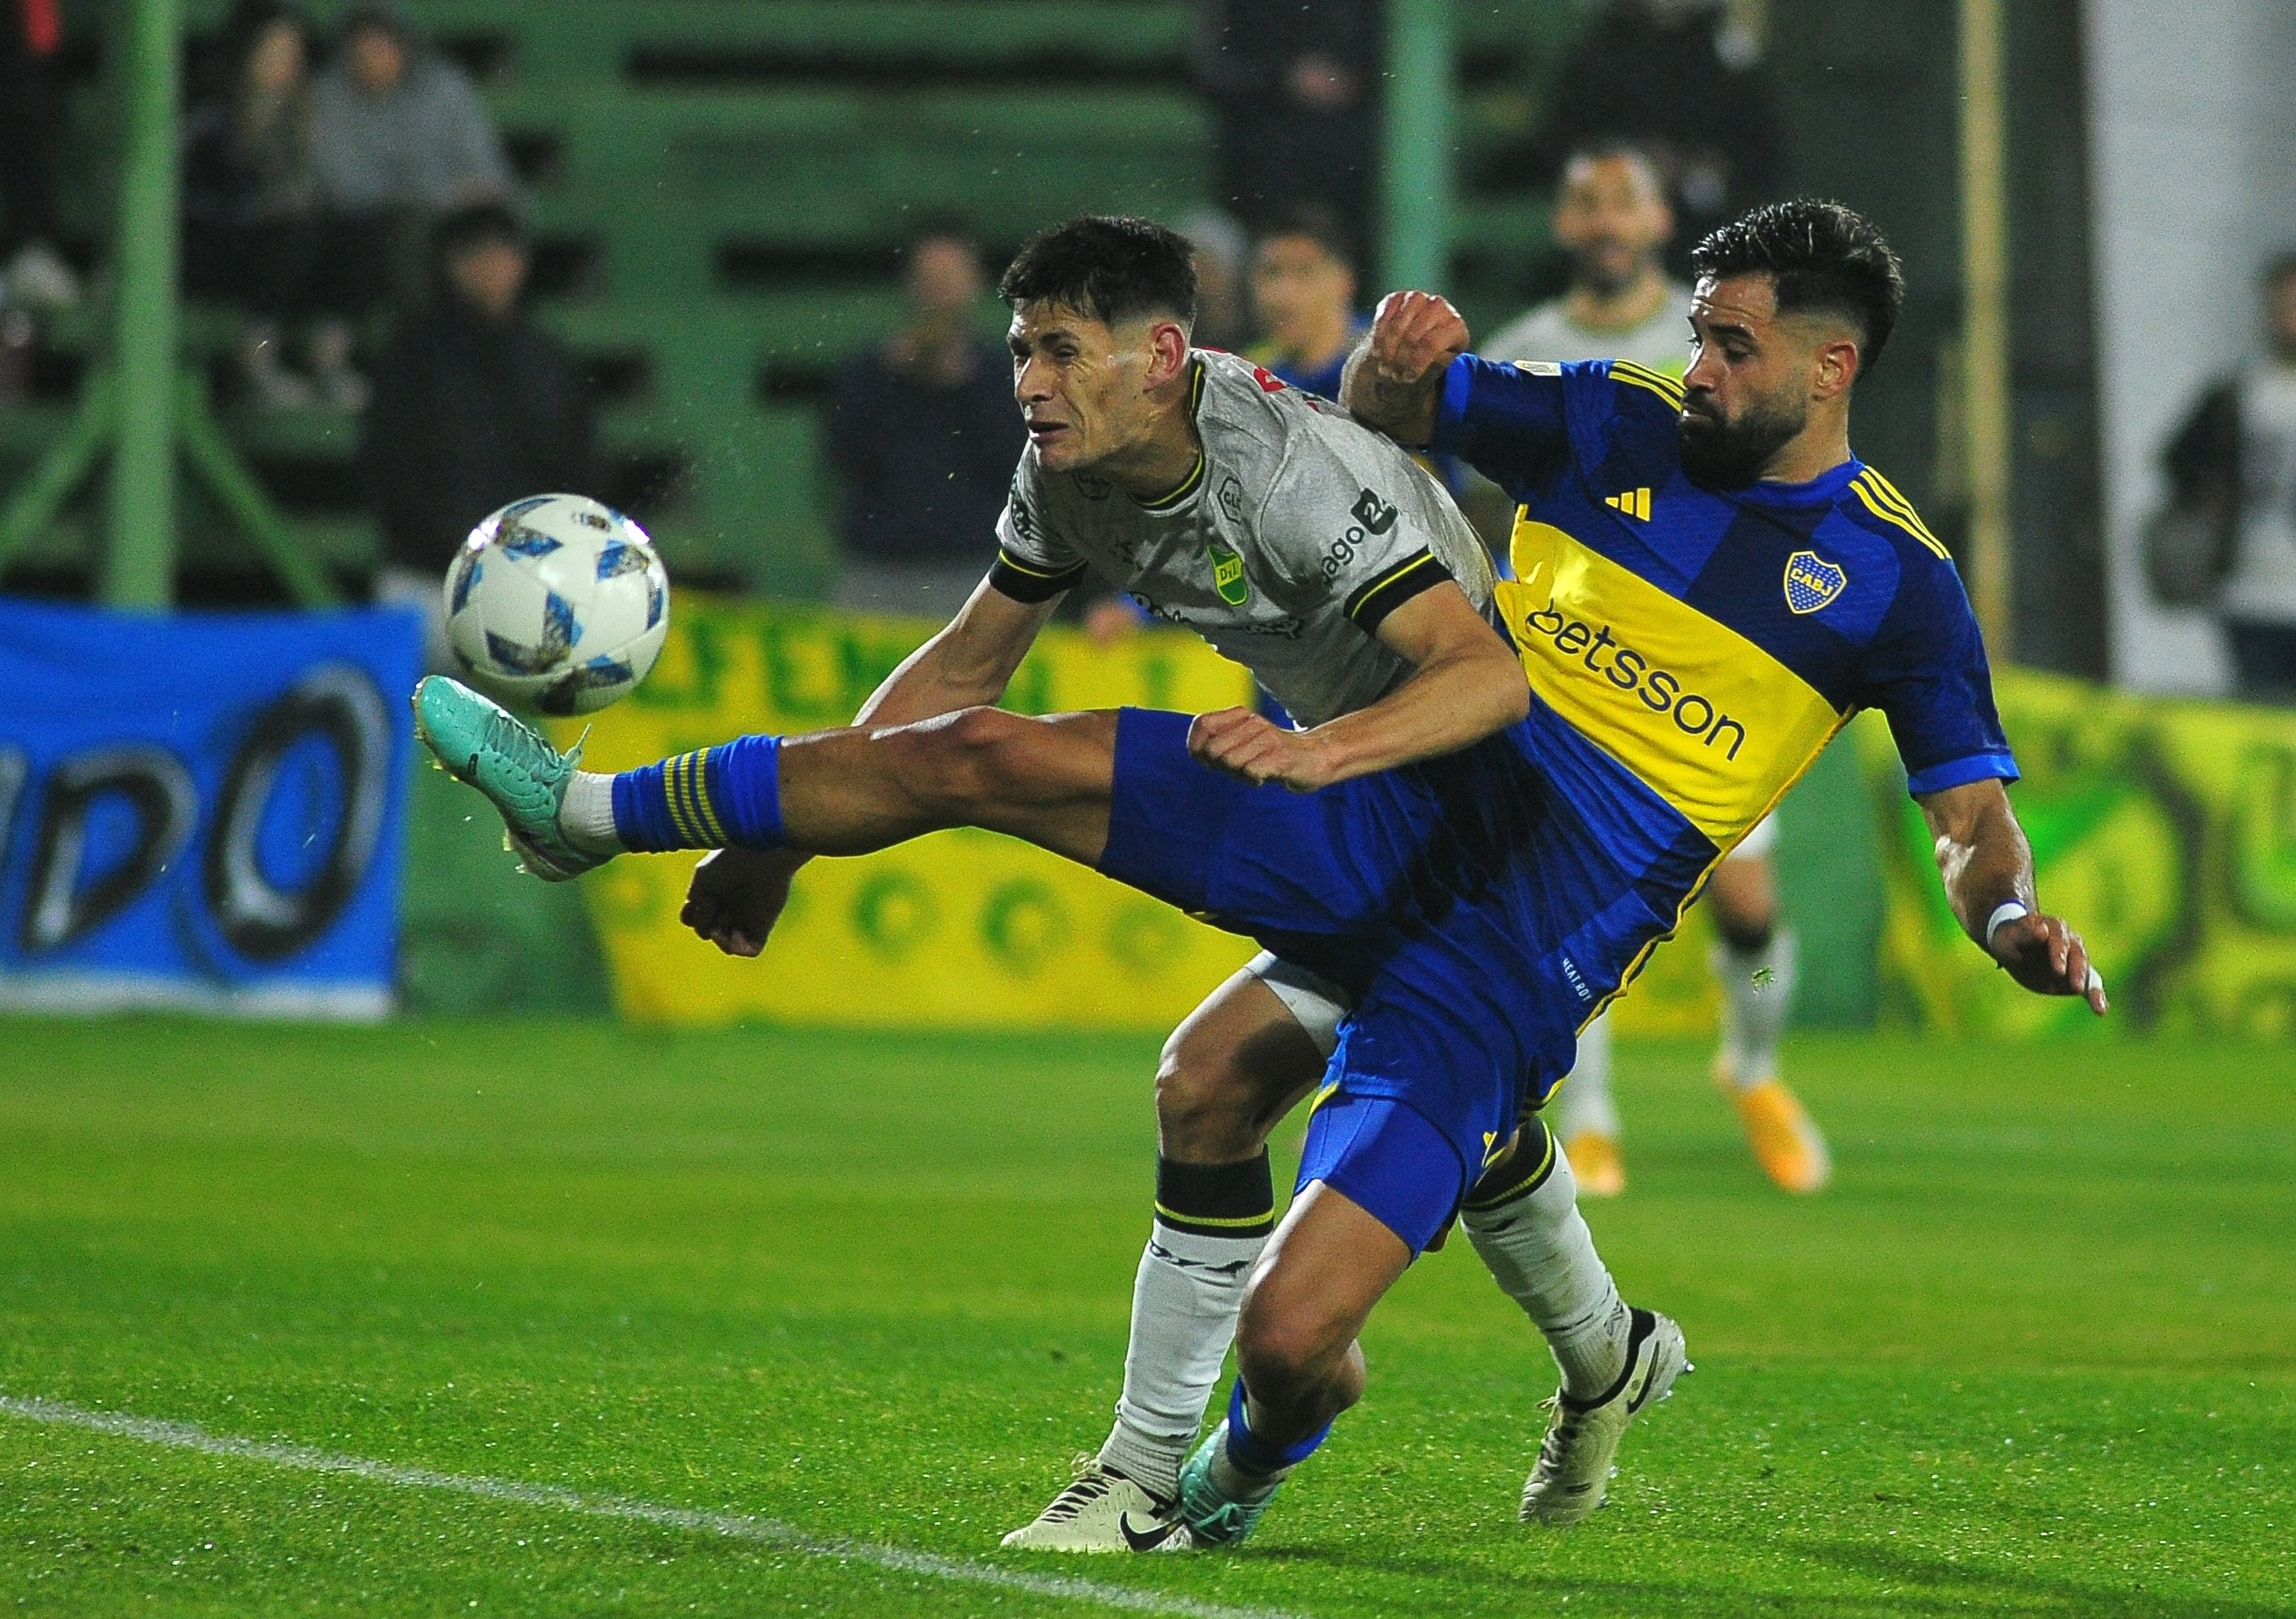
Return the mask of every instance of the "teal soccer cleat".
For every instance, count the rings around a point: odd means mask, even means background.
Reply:
[[[560,828],[560,810],[579,760],[580,746],[562,756],[533,729],[489,700],[449,678],[430,675],[418,683],[412,699],[416,735],[448,773],[482,793],[504,818],[512,848],[523,857],[527,871],[546,881],[565,881],[605,862],[606,858],[578,849]]]
[[[1256,1483],[1235,1468],[1225,1455],[1228,1427],[1225,1419],[1189,1458],[1179,1475],[1179,1516],[1197,1547],[1231,1547],[1241,1543],[1250,1534],[1283,1481],[1282,1475]]]

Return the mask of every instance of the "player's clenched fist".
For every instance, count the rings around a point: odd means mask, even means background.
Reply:
[[[1367,360],[1382,382],[1403,384],[1418,383],[1430,371],[1445,366],[1467,349],[1470,340],[1469,327],[1455,308],[1441,296],[1415,290],[1390,293],[1380,303],[1370,334]]]
[[[1201,762],[1256,785],[1278,784],[1295,791],[1309,792],[1329,785],[1334,777],[1313,734],[1287,729],[1249,710],[1234,708],[1197,716],[1191,725],[1188,740],[1190,752]]]
[[[705,856],[693,873],[680,922],[726,954],[748,958],[758,955],[788,900],[791,880],[803,860],[787,853],[722,849]]]

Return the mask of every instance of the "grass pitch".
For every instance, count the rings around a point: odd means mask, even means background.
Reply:
[[[29,1613],[1038,1614],[1253,1608],[1294,1614],[2296,1614],[2296,1058],[2280,1049],[2088,1044],[2012,1050],[1843,1040],[1800,1041],[1789,1071],[1835,1139],[1840,1179],[1822,1199],[1792,1202],[1760,1183],[1689,1048],[1622,1050],[1633,1190],[1588,1212],[1628,1293],[1680,1317],[1700,1369],[1628,1442],[1611,1508],[1579,1531],[1538,1533],[1513,1521],[1552,1367],[1462,1244],[1422,1263],[1372,1325],[1372,1391],[1239,1555],[1045,1562],[997,1550],[1104,1433],[1151,1183],[1150,1041],[1111,1039],[936,1040],[761,1032],[684,1036],[542,1022],[320,1031],[143,1022],[0,1024],[0,1603]],[[28,1401],[176,1425],[118,1433],[29,1418]]]

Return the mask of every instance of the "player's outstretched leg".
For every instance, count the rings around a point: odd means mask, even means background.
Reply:
[[[1741,851],[1718,867],[1709,891],[1718,937],[1710,958],[1723,991],[1722,1031],[1714,1065],[1716,1082],[1734,1102],[1755,1158],[1773,1182],[1791,1192],[1808,1194],[1821,1190],[1831,1178],[1831,1156],[1822,1133],[1779,1075],[1778,1049],[1791,1006],[1796,968],[1795,937],[1777,922],[1774,878],[1767,855]]]
[[[1522,1518],[1560,1527],[1580,1522],[1602,1503],[1620,1438],[1637,1412],[1663,1397],[1687,1365],[1681,1331],[1669,1318],[1627,1305],[1598,1253],[1576,1203],[1571,1164],[1535,1115],[1526,1120],[1513,1148],[1478,1181],[1463,1207],[1460,1222],[1495,1279],[1542,1331],[1562,1374],[1561,1387],[1548,1403],[1551,1424],[1521,1502]]]
[[[1117,717],[1104,712],[1029,719],[989,709],[969,709],[906,727],[839,728],[791,737],[753,736],[611,777],[584,773],[528,726],[460,683],[434,675],[419,683],[414,699],[418,736],[447,770],[481,791],[502,814],[512,841],[537,875],[562,881],[622,852],[735,847],[840,855],[862,854],[952,826],[975,826],[1009,833],[1070,859],[1094,865],[1107,842]]]

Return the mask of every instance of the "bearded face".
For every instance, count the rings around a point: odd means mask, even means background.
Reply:
[[[1789,389],[1742,405],[1734,415],[1725,415],[1711,394],[1690,393],[1680,416],[1679,435],[1682,464],[1686,475],[1699,486],[1718,489],[1742,489],[1754,483],[1780,450],[1803,431],[1808,416],[1808,403],[1803,390]]]

